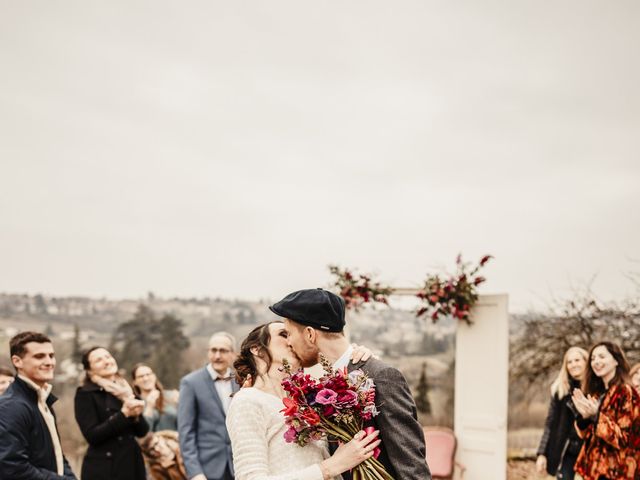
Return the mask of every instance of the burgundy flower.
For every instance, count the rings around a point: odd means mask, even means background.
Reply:
[[[322,415],[325,417],[331,417],[336,411],[333,405],[327,405],[323,408]]]
[[[340,393],[337,397],[337,404],[345,406],[353,406],[357,405],[358,401],[358,397],[355,391],[350,390],[346,390]]]
[[[480,261],[480,266],[484,266],[493,256],[489,255],[484,255]]]

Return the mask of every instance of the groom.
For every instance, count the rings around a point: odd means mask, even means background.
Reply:
[[[320,352],[338,369],[346,367],[350,371],[360,368],[373,380],[376,386],[376,404],[380,412],[373,420],[382,440],[380,460],[391,475],[397,480],[431,480],[431,474],[425,458],[425,446],[423,430],[417,419],[417,410],[406,380],[398,370],[372,357],[368,360],[355,365],[349,362],[352,348],[343,331],[345,324],[345,304],[342,298],[328,291],[321,289],[309,289],[294,292],[268,308],[276,314],[283,317],[289,345],[303,367],[310,367],[318,363]],[[349,473],[344,473],[342,477],[347,480],[351,478]]]

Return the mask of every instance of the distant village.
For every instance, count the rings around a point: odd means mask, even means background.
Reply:
[[[84,338],[109,336],[119,324],[132,318],[140,304],[146,305],[159,315],[169,313],[182,320],[185,335],[191,338],[206,337],[219,330],[226,330],[238,335],[244,335],[253,326],[272,320],[274,315],[268,310],[269,300],[249,300],[214,298],[161,298],[150,292],[146,297],[137,299],[116,299],[81,297],[57,297],[42,295],[0,293],[0,332],[6,338],[31,325],[62,339],[73,338],[76,325]],[[453,322],[444,320],[435,325],[423,318],[418,318],[410,311],[383,307],[346,313],[351,339],[370,345],[386,355],[420,355],[427,351],[434,353],[451,350],[455,329]]]

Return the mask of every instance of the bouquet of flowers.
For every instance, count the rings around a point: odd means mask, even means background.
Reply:
[[[328,437],[344,442],[352,440],[355,434],[363,430],[364,423],[378,414],[375,404],[375,384],[361,369],[349,373],[344,369],[334,371],[330,363],[321,354],[321,363],[325,374],[317,381],[301,369],[293,373],[290,365],[285,360],[284,368],[288,376],[282,382],[282,386],[289,396],[283,399],[285,421],[289,427],[284,436],[286,442],[304,446],[313,441]],[[377,458],[381,452],[377,447],[373,455],[352,470],[353,480],[394,480]],[[374,428],[368,427],[364,432],[371,433]]]

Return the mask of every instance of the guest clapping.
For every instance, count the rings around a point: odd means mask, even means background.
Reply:
[[[538,450],[536,466],[538,473],[546,472],[562,480],[572,480],[574,476],[574,465],[582,445],[582,441],[575,430],[574,425],[577,413],[572,401],[571,396],[573,390],[580,387],[581,380],[584,373],[588,357],[588,352],[580,347],[571,347],[565,353],[560,371],[557,377],[551,385],[551,399],[543,433]]]
[[[131,374],[133,382],[133,390],[139,397],[145,401],[145,408],[143,414],[149,425],[152,432],[163,430],[170,430],[177,431],[177,416],[178,390],[165,390],[153,371],[149,366],[143,363],[139,363],[133,367]]]
[[[608,342],[600,342],[591,348],[589,355],[590,363],[586,369],[581,391],[575,388],[572,399],[581,417],[577,422],[579,432],[584,439],[584,443],[577,460],[575,470],[586,480],[640,479],[640,396],[629,383],[629,365],[624,354],[618,345]]]
[[[89,444],[88,450],[82,465],[82,478],[93,480],[145,480],[146,476],[143,458],[140,449],[134,437],[142,437],[149,431],[149,427],[143,416],[144,401],[136,399],[131,386],[119,375],[116,361],[106,349],[94,346],[83,354],[82,363],[86,373],[85,384],[78,388],[75,398],[75,417],[82,433]]]

